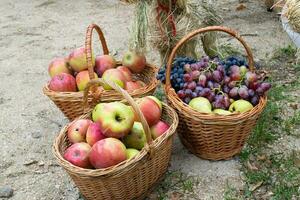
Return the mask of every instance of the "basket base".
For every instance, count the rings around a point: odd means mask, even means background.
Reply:
[[[193,145],[188,142],[179,132],[178,135],[182,144],[187,148],[187,150],[196,156],[202,159],[209,160],[217,161],[222,160],[229,160],[233,158],[233,157],[241,152],[242,148],[236,149],[232,151],[225,152],[219,153],[207,153],[203,151],[199,152],[193,148]]]

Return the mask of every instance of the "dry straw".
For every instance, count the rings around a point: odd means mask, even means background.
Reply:
[[[124,90],[112,83],[105,82],[104,80],[99,79],[97,80],[92,80],[89,85],[99,84],[104,81],[107,85],[108,84],[124,97],[127,103],[132,106],[142,124],[146,134],[147,140],[144,147],[136,157],[122,162],[117,165],[103,169],[84,169],[73,165],[64,159],[63,155],[66,149],[70,144],[67,137],[67,131],[69,124],[63,128],[55,140],[53,146],[53,153],[58,162],[66,171],[70,176],[83,195],[88,200],[114,200],[137,199],[144,199],[150,189],[154,187],[161,179],[167,170],[171,155],[173,136],[176,130],[178,123],[178,117],[175,111],[165,103],[163,103],[163,110],[161,119],[171,125],[167,132],[152,142],[149,127],[144,117],[138,107],[136,103],[139,99],[134,99]],[[91,112],[80,117],[81,118],[91,118]]]
[[[176,110],[179,116],[179,122],[178,133],[182,142],[191,152],[200,157],[205,159],[216,160],[227,159],[239,153],[252,130],[265,106],[267,101],[266,97],[261,97],[259,104],[254,107],[251,111],[239,114],[233,114],[228,116],[207,114],[196,111],[182,101],[177,95],[171,85],[170,78],[172,63],[178,49],[187,41],[197,35],[212,31],[219,31],[227,33],[237,39],[245,48],[248,56],[250,70],[255,71],[252,52],[243,39],[234,31],[228,28],[217,26],[212,26],[193,31],[179,41],[172,51],[167,64],[166,82],[165,89],[168,101],[172,107]]]
[[[285,13],[284,14],[288,20],[289,21],[289,25],[292,27],[295,32],[300,33],[300,0],[287,0],[285,5],[286,5]]]

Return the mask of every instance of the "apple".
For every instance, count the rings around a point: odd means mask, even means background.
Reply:
[[[70,74],[72,74],[71,70],[68,67],[67,60],[64,58],[57,58],[53,59],[50,63],[48,68],[48,72],[51,78],[55,76],[56,75],[63,73]]]
[[[214,108],[213,113],[215,113],[219,115],[228,115],[232,114],[230,111],[222,109],[215,109]]]
[[[126,147],[128,148],[132,148],[140,150],[144,147],[144,143],[145,144],[147,140],[146,137],[142,124],[139,122],[134,122],[133,126],[130,132],[127,136],[123,138],[123,141]]]
[[[166,123],[162,121],[159,121],[159,122],[151,127],[151,134],[153,139],[155,139],[162,135],[168,130],[170,126]]]
[[[148,97],[143,97],[140,102],[138,102],[139,109],[140,109],[144,116],[149,126],[151,126],[157,123],[160,119],[162,112],[161,102],[156,98],[155,97],[147,96]]]
[[[79,72],[87,69],[88,68],[86,56],[86,52],[84,47],[81,47],[74,50],[70,53],[68,58],[69,62],[68,62],[71,67],[74,71]],[[92,52],[92,65],[94,68],[95,64],[95,59]]]
[[[162,103],[161,102],[157,97],[153,96],[147,96],[147,98],[150,98],[155,101],[162,111]]]
[[[88,70],[83,71],[79,72],[76,76],[76,83],[79,90],[80,91],[84,91],[87,85],[90,80],[89,74]],[[95,72],[94,74],[95,78],[98,78],[97,74]]]
[[[131,92],[140,88],[141,88],[141,87],[138,82],[134,81],[130,81],[126,82],[126,84],[125,89],[129,92]]]
[[[49,89],[58,92],[76,92],[77,90],[75,78],[71,75],[66,73],[63,73],[56,75],[53,77],[51,79],[49,83]]]
[[[229,111],[234,112],[238,112],[243,113],[249,111],[253,108],[253,105],[248,101],[241,99],[236,101],[235,101],[230,105],[229,110]]]
[[[95,66],[95,70],[98,76],[101,77],[106,70],[111,69],[116,67],[116,61],[113,56],[107,55],[100,55],[102,56],[98,56],[96,57]]]
[[[143,54],[139,54],[135,52],[131,51],[130,51],[126,53],[125,54],[122,60],[122,65],[128,67],[131,71],[135,73],[139,73],[142,72],[146,65],[146,59],[144,55]]]
[[[68,161],[74,165],[83,168],[92,168],[92,167],[89,161],[89,155],[91,151],[91,148],[89,144],[82,142],[81,143],[77,143],[73,144],[69,147],[66,150],[63,157]]]
[[[89,126],[86,133],[86,140],[89,145],[92,146],[98,141],[103,139],[107,137],[102,133],[102,132],[100,128],[100,125],[97,123],[92,122]]]
[[[120,70],[114,69],[109,69],[105,71],[102,76],[103,79],[106,80],[113,82],[117,85],[118,85],[122,88],[125,88],[126,79],[124,75]],[[112,89],[109,85],[105,84],[102,84],[103,88],[106,90],[112,90]]]
[[[130,159],[136,156],[139,152],[137,149],[129,148],[127,148],[126,151],[126,155],[127,159]]]
[[[89,157],[90,163],[97,169],[106,168],[117,164],[127,159],[126,151],[126,147],[125,146],[120,140],[113,138],[106,138],[104,139],[99,141],[94,144],[91,150]]]
[[[68,138],[71,143],[85,142],[87,130],[90,125],[92,122],[91,120],[87,119],[80,119],[73,121],[69,127],[67,132]]]
[[[129,68],[125,66],[118,66],[117,69],[123,73],[125,77],[126,81],[132,81],[132,74]]]
[[[198,97],[193,99],[189,102],[189,106],[190,106],[194,109],[200,112],[205,113],[212,113],[212,107],[208,99],[207,99],[203,97]]]
[[[110,102],[112,103],[99,104],[96,106],[92,114],[92,118],[96,120],[95,122],[99,123],[102,133],[107,137],[121,138],[127,135],[130,131],[133,125],[134,121],[134,114],[131,108],[128,106],[120,102]]]

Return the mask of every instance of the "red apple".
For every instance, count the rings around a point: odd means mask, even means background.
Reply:
[[[126,147],[125,146],[120,140],[113,138],[106,138],[104,139],[99,141],[94,144],[90,153],[89,158],[90,162],[94,167],[98,169],[105,168],[115,165],[127,159],[126,151]]]
[[[103,79],[106,80],[113,82],[118,85],[122,88],[125,88],[126,79],[123,73],[120,71],[116,69],[109,69],[105,71],[102,76]],[[103,88],[106,90],[110,90],[112,89],[109,85],[105,84],[102,84]]]
[[[116,61],[112,56],[108,55],[100,55],[102,56],[98,56],[96,57],[95,66],[95,71],[100,78],[107,69],[111,69],[116,67]]]
[[[87,119],[80,119],[73,121],[69,127],[67,132],[68,138],[71,143],[85,142],[87,130],[90,125],[92,122],[91,120]]]
[[[135,52],[129,51],[124,56],[122,60],[122,65],[128,67],[132,72],[137,73],[138,73],[142,72],[146,65],[146,59],[144,55],[143,54],[139,54]]]
[[[76,49],[72,52],[71,52],[68,58],[69,62],[69,64],[74,71],[79,72],[87,69],[88,68],[87,63],[85,48],[83,47],[81,47]],[[92,53],[92,65],[94,68],[95,64],[95,59]]]
[[[88,70],[83,71],[79,72],[76,76],[76,83],[79,90],[80,91],[84,91],[87,85],[90,80],[89,74]],[[95,78],[98,78],[97,74],[95,72],[94,74]]]
[[[126,87],[125,87],[127,91],[129,91],[130,92],[135,90],[141,88],[140,84],[138,82],[134,81],[130,81],[126,82]]]
[[[49,89],[54,91],[61,92],[76,92],[77,90],[75,78],[72,75],[64,73],[62,73],[52,77],[52,78],[49,83]]]
[[[124,66],[121,66],[117,67],[118,70],[122,72],[123,72],[124,75],[126,79],[126,81],[131,81],[132,79],[132,74],[129,68],[128,68]]]
[[[92,167],[89,161],[89,156],[91,149],[90,145],[86,143],[82,142],[80,143],[76,143],[67,148],[67,149],[64,154],[64,158],[71,163],[76,166],[83,168],[90,168]]]
[[[86,140],[89,145],[92,146],[98,141],[103,139],[107,137],[102,133],[102,132],[100,128],[100,125],[97,123],[91,123],[88,128],[87,131],[86,136]]]
[[[48,68],[48,72],[51,78],[55,76],[56,75],[63,73],[70,74],[72,74],[71,70],[68,67],[67,60],[64,58],[57,58],[53,59],[50,63]]]
[[[97,105],[94,109],[92,113],[92,117],[95,122],[99,123],[100,127],[101,130],[104,135],[108,137],[121,138],[127,135],[130,131],[133,125],[134,121],[134,113],[133,113],[131,108],[128,106],[120,102],[113,102],[109,103],[101,103]]]
[[[159,122],[151,127],[151,134],[153,139],[155,139],[162,135],[168,130],[170,126],[166,123],[162,121],[159,121]]]
[[[157,123],[160,119],[162,112],[161,102],[155,97],[151,96],[149,96],[142,98],[142,99],[139,103],[139,107],[145,118],[149,126],[151,126]]]

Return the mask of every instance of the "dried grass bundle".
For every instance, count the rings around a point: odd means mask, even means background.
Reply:
[[[300,0],[287,0],[285,6],[286,4],[286,9],[284,14],[288,20],[290,25],[293,29],[296,32],[300,33]]]

